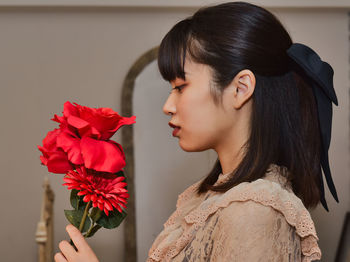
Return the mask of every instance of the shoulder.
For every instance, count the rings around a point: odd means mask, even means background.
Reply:
[[[293,234],[297,239],[297,234],[295,227],[288,223],[284,215],[284,214],[270,206],[264,205],[258,202],[251,200],[247,200],[245,201],[238,201],[232,202],[226,207],[217,211],[217,218],[218,228],[233,236],[238,235],[245,240],[253,237],[257,240],[266,241],[265,238],[273,237],[279,236],[280,240],[290,239]]]
[[[291,226],[280,212],[269,206],[266,206],[252,200],[240,202],[232,202],[226,207],[220,210],[215,214],[217,218],[213,220],[216,222],[213,232],[214,247],[221,247],[213,250],[214,261],[232,261],[236,259],[239,261],[257,261],[263,257],[269,261],[283,262],[290,261],[302,261],[301,239],[297,234],[295,228]]]
[[[309,212],[305,207],[300,199],[296,196],[288,185],[283,183],[284,180],[277,174],[271,174],[264,178],[258,179],[252,182],[244,182],[222,194],[220,198],[216,204],[219,227],[226,234],[243,236],[248,239],[254,236],[254,239],[269,242],[269,236],[274,238],[278,236],[280,238],[279,242],[289,241],[298,237],[300,241],[302,256],[305,257],[305,262],[312,258],[319,259],[321,256],[321,251],[317,243],[319,239],[317,235],[314,223]]]
[[[248,214],[254,215],[264,220],[263,216],[271,217],[282,216],[287,223],[296,228],[298,233],[302,238],[308,235],[312,235],[318,240],[314,224],[310,214],[302,202],[300,198],[297,197],[288,185],[284,183],[283,177],[276,173],[270,173],[264,177],[251,182],[244,182],[229,190],[220,196],[220,198],[217,203],[217,206],[227,209],[222,213],[234,213],[243,215]]]
[[[283,214],[269,205],[265,205],[259,202],[252,200],[246,200],[244,201],[235,201],[231,202],[228,206],[219,210],[219,214],[220,219],[228,223],[234,219],[236,222],[241,220],[243,224],[248,222],[253,223],[260,224],[264,223],[265,224],[270,222],[277,217],[283,217]]]
[[[238,201],[232,202],[226,207],[218,210],[215,215],[217,217],[216,221],[219,235],[220,234],[230,235],[232,237],[239,235],[241,240],[249,239],[253,237],[255,242],[259,240],[269,241],[264,239],[274,236],[274,238],[279,237],[281,241],[290,238],[291,233],[297,238],[295,227],[288,223],[283,214],[270,206],[266,206],[258,202],[251,200],[247,200],[245,201]]]

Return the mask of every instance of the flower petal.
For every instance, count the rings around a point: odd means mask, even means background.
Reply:
[[[72,167],[68,160],[67,155],[63,152],[58,152],[60,151],[53,153],[52,153],[47,161],[47,163],[48,171],[53,173],[62,174],[66,173],[67,172],[72,169]]]
[[[95,128],[90,126],[89,122],[85,121],[85,120],[75,116],[71,116],[67,118],[68,124],[72,127],[76,128],[76,129],[81,137],[94,135],[97,137],[99,137],[99,133]]]
[[[116,186],[121,183],[114,183],[119,177],[113,174],[106,174],[96,175],[96,172],[91,169],[86,169],[84,166],[80,166],[73,170],[68,171],[64,178],[65,183],[63,185],[67,186],[69,190],[70,189],[75,189],[79,191],[77,195],[80,196],[84,195],[83,200],[85,202],[92,201],[92,206],[97,207],[108,215],[110,211],[117,210],[122,213],[121,207],[126,208],[125,199],[120,197],[121,195],[125,195],[128,193],[114,194],[115,189],[124,189]]]
[[[114,133],[118,130],[118,129],[124,125],[129,125],[137,122],[135,121],[136,117],[137,116],[132,116],[130,117],[121,117],[121,119],[119,121],[117,126],[112,130],[109,130]]]
[[[76,107],[68,101],[67,100],[64,104],[64,108],[63,113],[64,117],[68,118],[70,116],[78,116],[78,111]]]
[[[88,168],[93,169],[97,171],[115,173],[121,170],[125,165],[125,156],[121,146],[117,143],[113,141],[103,141],[97,140],[87,137],[83,137],[80,144],[81,146],[81,151],[84,161],[85,167]]]
[[[86,121],[78,117],[74,116],[69,116],[68,118],[67,116],[67,120],[68,124],[78,129],[79,131],[79,129],[83,129],[89,126],[89,123]]]
[[[122,210],[119,205],[116,207],[119,212],[122,213]]]
[[[123,117],[121,116],[111,108],[91,108],[74,103],[76,107],[79,112],[79,117],[85,120],[90,123],[90,126],[95,128],[99,133],[99,139],[105,140],[110,139],[119,128],[124,125],[135,123],[136,116],[128,117]]]
[[[43,149],[44,147],[46,151],[55,151],[57,150],[56,141],[58,136],[61,132],[61,130],[56,128],[56,129],[53,130],[48,132],[46,136],[43,140]]]
[[[66,123],[66,119],[62,116],[59,116],[55,114],[53,118],[49,120],[51,120],[62,124],[65,124]]]
[[[84,202],[89,202],[90,200],[90,195],[85,195],[83,199]]]
[[[57,146],[63,149],[68,155],[68,159],[74,164],[79,165],[83,164],[83,159],[81,154],[80,143],[80,139],[78,138],[73,137],[67,133],[66,132],[62,132],[57,138]]]

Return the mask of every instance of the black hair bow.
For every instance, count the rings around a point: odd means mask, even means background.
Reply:
[[[328,187],[335,200],[339,203],[337,193],[331,175],[330,166],[329,168],[328,150],[330,145],[332,122],[332,102],[338,106],[338,103],[335,91],[333,85],[333,76],[334,72],[331,66],[326,62],[322,61],[316,52],[306,45],[298,43],[293,43],[287,51],[288,56],[302,68],[305,73],[310,79],[310,81],[317,105],[319,122],[322,140],[321,159],[321,165],[326,178]],[[321,202],[324,208],[329,212],[326,200],[325,199],[324,187],[322,173],[320,173],[321,189]]]

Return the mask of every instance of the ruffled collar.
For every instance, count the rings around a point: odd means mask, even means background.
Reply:
[[[287,180],[288,170],[286,167],[277,165],[278,164],[270,164],[263,178],[264,179],[280,184],[283,188],[288,190],[289,192],[291,189],[291,185],[289,181]],[[230,179],[232,175],[233,174],[229,173],[224,174],[220,173],[217,180],[214,185],[218,185],[223,183]]]
[[[270,206],[282,213],[289,224],[296,228],[296,233],[301,237],[301,245],[303,257],[303,261],[310,261],[313,259],[320,259],[321,253],[317,243],[318,239],[314,224],[308,211],[304,206],[302,202],[293,192],[290,185],[287,181],[286,176],[287,168],[280,166],[271,163],[264,177],[251,182],[243,182],[227,191],[223,193],[210,191],[198,197],[195,192],[201,181],[199,181],[188,188],[184,192],[179,195],[175,211],[164,224],[164,229],[158,236],[154,242],[149,252],[148,262],[161,261],[170,261],[174,257],[189,243],[196,233],[198,229],[204,225],[208,217],[220,208],[227,207],[231,202],[253,200],[267,206]],[[229,179],[230,174],[220,174],[216,184],[221,183]]]

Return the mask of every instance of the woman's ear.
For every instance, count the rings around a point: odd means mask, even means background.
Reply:
[[[247,102],[254,92],[256,81],[254,74],[250,70],[246,69],[244,69],[237,74],[232,81],[231,85],[233,85],[233,105],[235,109],[239,109],[240,108]]]

